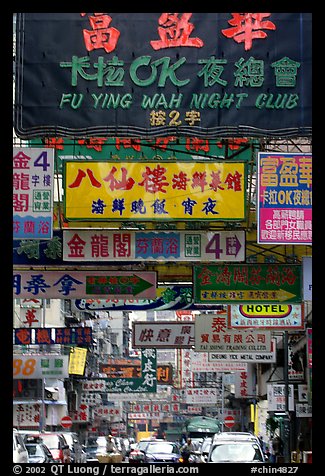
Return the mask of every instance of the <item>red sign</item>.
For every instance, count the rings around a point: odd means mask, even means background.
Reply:
[[[224,418],[224,425],[228,428],[230,428],[234,426],[235,424],[235,420],[233,416],[229,415]]]
[[[64,428],[71,428],[72,424],[72,420],[70,416],[64,416],[63,418],[62,416],[61,422],[61,426]]]

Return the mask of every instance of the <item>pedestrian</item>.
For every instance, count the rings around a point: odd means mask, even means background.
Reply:
[[[118,453],[118,451],[112,435],[110,433],[107,438],[106,447],[107,454],[108,453]]]
[[[273,438],[272,443],[273,454],[275,458],[275,462],[278,462],[278,458],[283,455],[283,442],[279,435]]]
[[[180,450],[182,458],[184,463],[188,463],[189,462],[189,458],[192,452],[194,452],[195,449],[193,444],[191,438],[187,438],[187,439],[186,443],[182,446]]]
[[[181,446],[185,445],[186,441],[186,436],[184,433],[181,435],[180,442]]]

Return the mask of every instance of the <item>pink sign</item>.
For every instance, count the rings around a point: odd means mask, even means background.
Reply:
[[[270,153],[258,153],[258,205],[257,209],[258,215],[257,221],[258,225],[257,239],[258,243],[281,244],[312,244],[312,154]]]

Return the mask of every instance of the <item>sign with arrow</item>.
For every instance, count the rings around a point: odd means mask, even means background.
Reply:
[[[193,267],[194,285],[194,302],[207,304],[222,303],[270,303],[296,303],[301,302],[301,265],[275,264],[227,264],[225,265],[202,265]]]
[[[135,297],[139,299],[156,299],[156,290],[157,276],[156,272],[134,271],[93,271],[86,269],[83,271],[76,271],[72,270],[56,271],[39,270],[35,271],[15,271],[13,277],[13,298],[23,298],[40,297],[43,299],[64,299],[62,298],[71,299],[104,298],[106,299],[120,297],[125,299],[129,299]]]
[[[135,231],[126,230],[120,231],[93,228],[89,230],[63,230],[63,261],[70,262],[105,262],[110,261],[139,262],[156,260],[165,262],[170,261],[202,262],[217,261],[245,262],[245,230],[204,232],[196,230],[178,231],[147,230]],[[93,246],[99,239],[106,246]]]
[[[251,303],[253,304],[232,305],[228,307],[228,328],[247,328],[270,329],[304,329],[304,304],[259,304]]]

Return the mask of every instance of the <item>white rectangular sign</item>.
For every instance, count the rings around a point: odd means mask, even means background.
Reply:
[[[303,418],[312,417],[312,406],[307,403],[296,403],[296,418]]]
[[[218,315],[201,314],[195,317],[195,351],[200,352],[204,351],[209,352],[257,352],[271,352],[271,332],[263,330],[230,330],[225,327],[223,323],[220,325]]]
[[[212,232],[190,231],[131,231],[127,230],[119,231],[111,231],[103,229],[93,229],[89,230],[63,230],[63,261],[72,261],[121,261],[173,261],[223,261],[241,262],[245,260],[245,231],[224,231]]]
[[[253,364],[249,364],[247,370],[248,371],[235,372],[235,398],[245,398],[247,399],[256,397],[256,386],[254,385],[253,372]]]
[[[247,368],[247,363],[235,361],[227,362],[220,360],[209,361],[209,352],[196,352],[191,349],[191,368],[192,372],[226,372],[246,370]]]
[[[286,400],[285,395],[285,384],[268,384],[267,389],[268,411],[282,412],[286,411],[285,400]],[[292,384],[288,386],[288,407],[289,405],[288,411],[294,411],[294,387]]]
[[[53,379],[60,378],[69,378],[68,366],[69,356],[67,355],[44,354],[40,355],[30,354],[31,355],[22,354],[13,355],[13,379],[30,379],[53,378]]]
[[[234,329],[244,328],[267,329],[304,329],[304,308],[303,304],[243,304],[241,305],[228,305],[228,327]]]
[[[194,344],[194,322],[158,321],[153,322],[147,321],[137,321],[133,323],[133,339],[132,348],[191,348]]]
[[[220,361],[224,362],[253,363],[276,363],[276,343],[275,339],[271,339],[271,352],[243,353],[222,353],[212,352],[208,353],[209,359],[211,362]]]
[[[215,405],[219,396],[219,392],[214,388],[207,387],[205,388],[189,388],[185,389],[185,396],[187,404],[213,404]]]

